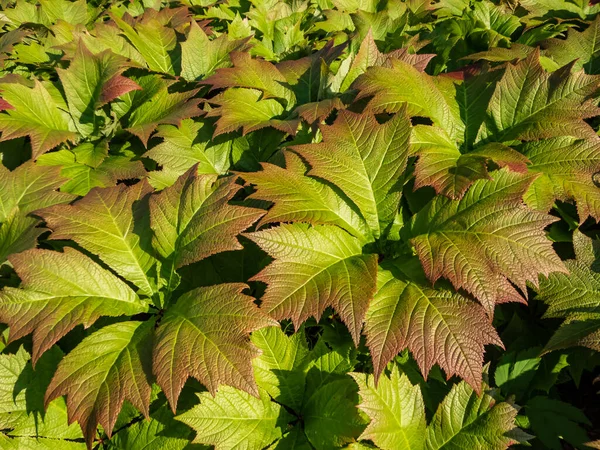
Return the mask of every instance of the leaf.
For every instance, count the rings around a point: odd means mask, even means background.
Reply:
[[[138,96],[134,96],[131,101],[132,107],[126,123],[125,128],[140,139],[145,146],[158,125],[163,124],[179,125],[183,119],[200,116],[203,112],[197,107],[201,99],[195,98],[197,90],[181,92],[168,92],[169,82],[156,78],[141,77],[134,80],[144,89]]]
[[[574,61],[575,61],[574,70],[584,69],[587,74],[597,74],[600,70],[598,57],[600,56],[600,20],[597,16],[582,33],[573,28],[568,31],[566,39],[550,39],[543,43],[543,48],[545,48],[545,55],[553,59],[559,66],[563,66]]]
[[[76,134],[69,125],[69,115],[60,109],[42,82],[36,80],[33,89],[17,83],[0,83],[1,98],[10,105],[10,109],[5,108],[5,113],[0,115],[0,130],[2,134],[0,140],[4,141],[25,136],[30,136],[33,159],[64,142],[76,140]]]
[[[230,55],[234,55],[247,49],[248,47],[247,40],[231,40],[226,32],[211,41],[207,35],[197,22],[192,20],[190,24],[187,40],[181,43],[181,50],[182,54],[181,61],[181,76],[188,81],[198,81],[204,76],[212,75],[216,70],[226,67],[230,65]]]
[[[271,98],[261,99],[261,92],[254,89],[233,88],[225,91],[209,100],[210,103],[215,103],[217,107],[208,112],[206,117],[219,117],[216,126],[215,136],[235,131],[242,127],[242,135],[267,127],[271,127],[294,136],[299,123],[298,119],[290,120],[283,118],[284,108],[277,100]]]
[[[374,116],[368,112],[361,115],[342,110],[333,124],[319,126],[324,137],[321,143],[292,146],[292,150],[307,160],[311,167],[307,175],[321,178],[334,184],[356,204],[376,237],[380,236],[395,216],[399,205],[402,176],[407,164],[409,152],[410,122],[402,111],[383,124],[379,124]]]
[[[524,396],[531,384],[542,361],[538,356],[540,352],[540,348],[534,347],[526,350],[506,352],[499,360],[495,373],[494,381],[505,395],[514,395],[518,401]]]
[[[0,320],[10,325],[10,340],[16,340],[33,332],[33,363],[37,362],[42,354],[77,325],[82,324],[87,328],[103,315],[110,316],[131,315],[147,311],[147,307],[125,283],[90,259],[79,252],[70,248],[65,248],[64,253],[38,249],[26,251],[8,258],[22,281],[20,289],[6,287],[0,294]]]
[[[537,298],[549,306],[543,317],[550,318],[562,318],[566,319],[546,345],[545,352],[579,345],[589,347],[600,352],[600,273],[593,267],[594,261],[586,260],[583,256],[583,251],[593,252],[593,241],[578,231],[574,235],[574,242],[579,238],[578,248],[579,252],[577,260],[569,260],[565,262],[569,274],[551,274],[547,277],[540,280]]]
[[[251,338],[252,342],[261,352],[260,356],[253,360],[254,372],[258,386],[266,391],[272,399],[278,403],[299,411],[302,404],[305,389],[306,377],[309,361],[309,351],[304,332],[298,332],[290,337],[286,336],[279,327],[270,327],[258,330],[253,333]]]
[[[162,406],[156,410],[150,413],[150,421],[142,420],[134,423],[115,433],[107,444],[107,448],[111,449],[144,450],[182,450],[189,445],[189,441],[186,437],[191,433],[185,425],[174,420],[172,412],[166,406]]]
[[[371,420],[368,426],[361,435],[359,439],[372,441],[379,448],[383,450],[404,449],[423,449],[425,442],[425,431],[426,427],[424,403],[418,386],[413,386],[405,375],[400,373],[397,366],[393,366],[390,376],[382,376],[377,384],[373,376],[361,373],[354,373],[350,374],[358,384],[361,401],[359,407]]]
[[[128,65],[127,60],[107,50],[97,55],[92,54],[80,40],[74,57],[70,64],[68,69],[58,69],[57,71],[63,86],[70,113],[79,132],[86,136],[92,134],[97,127],[96,118],[96,110],[105,104],[128,92],[141,89],[135,82],[121,75]]]
[[[292,91],[286,87],[287,80],[273,64],[265,60],[251,58],[250,54],[246,52],[234,52],[229,55],[234,68],[221,68],[213,75],[205,79],[202,84],[210,85],[211,89],[234,88],[243,88],[260,91],[264,94],[264,98],[278,98],[287,101],[286,109],[290,109],[295,103],[295,97]]]
[[[228,385],[245,391],[257,397],[258,391],[253,375],[251,359],[257,356],[259,352],[249,341],[248,336],[250,332],[266,326],[275,325],[274,321],[262,313],[253,302],[253,298],[240,293],[248,286],[238,283],[231,283],[195,289],[181,296],[175,304],[168,309],[156,331],[154,350],[153,366],[157,384],[163,389],[174,412],[184,383],[191,376],[197,379],[214,395],[219,386]]]
[[[561,441],[563,440],[572,445],[578,447],[589,441],[589,437],[581,425],[592,425],[582,411],[567,403],[546,397],[541,396],[537,396],[528,401],[525,409],[531,424],[532,429],[545,448],[552,450],[559,450],[563,448]]]
[[[306,436],[315,449],[322,450],[338,448],[356,439],[364,429],[364,422],[355,406],[357,402],[356,386],[349,378],[345,377],[322,385],[309,396],[304,405],[302,411]]]
[[[155,136],[163,138],[163,142],[151,148],[145,155],[160,164],[162,170],[149,173],[150,183],[157,188],[163,188],[173,185],[177,179],[197,163],[197,170],[199,174],[211,174],[220,175],[226,173],[230,163],[229,159],[232,147],[232,143],[228,141],[218,143],[212,140],[214,129],[208,122],[198,122],[191,119],[184,119],[178,127],[171,125],[162,125],[158,127],[158,131]]]
[[[441,277],[448,278],[457,289],[462,288],[473,294],[491,316],[496,303],[511,301],[523,301],[521,294],[517,292],[512,283],[526,293],[526,281],[537,285],[538,274],[548,274],[554,272],[565,272],[565,267],[553,250],[550,241],[545,237],[544,228],[556,219],[525,207],[520,200],[533,180],[532,176],[509,172],[504,169],[493,173],[494,180],[478,180],[461,200],[455,201],[440,197],[435,198],[413,217],[407,234],[422,264],[427,276],[433,283]]]
[[[485,391],[489,388],[484,384],[480,390],[484,392],[480,397],[465,382],[461,382],[453,387],[449,394],[444,398],[427,429],[426,450],[433,450],[442,449],[447,450],[471,448],[475,449],[504,450],[517,441],[511,437],[511,432],[517,430],[514,424],[517,413],[517,408],[507,402],[496,403],[493,397]]]
[[[585,74],[581,71],[572,74],[570,65],[549,74],[543,69],[539,62],[539,52],[535,51],[524,60],[514,65],[509,65],[504,75],[497,85],[489,104],[483,126],[479,132],[478,139],[482,142],[505,142],[518,139],[527,141],[536,139],[569,136],[584,138],[595,135],[592,129],[583,120],[600,114],[600,110],[596,105],[595,97],[598,91],[598,77]]]
[[[151,70],[168,74],[175,75],[175,68],[176,62],[173,54],[177,44],[176,31],[172,28],[161,24],[159,20],[151,18],[147,20],[145,16],[133,26],[117,16],[112,14],[112,18],[127,38],[142,56]]]
[[[214,445],[216,450],[242,449],[249,450],[261,450],[282,436],[282,429],[285,425],[288,415],[278,404],[271,402],[266,392],[260,390],[260,397],[257,398],[245,392],[225,385],[218,391],[214,397],[207,393],[197,394],[200,400],[200,404],[180,415],[175,418],[192,427],[196,432],[196,436],[193,442]]]
[[[237,239],[237,235],[249,227],[265,213],[261,210],[228,204],[242,186],[235,184],[234,177],[217,181],[215,176],[197,174],[197,169],[195,165],[172,186],[151,197],[150,202],[151,225],[154,231],[153,244],[159,254],[165,258],[171,258],[177,268],[203,259],[220,252],[238,250],[243,248]]]
[[[305,222],[313,224],[329,224],[336,225],[344,229],[359,239],[369,236],[370,232],[363,218],[352,209],[344,199],[326,184],[321,182],[316,178],[304,176],[308,169],[305,163],[293,152],[283,151],[287,169],[268,163],[262,163],[262,171],[243,173],[243,178],[256,187],[257,191],[248,197],[273,202],[273,205],[259,223],[259,226],[272,223],[283,222]]]
[[[389,67],[371,67],[353,83],[352,88],[359,91],[357,99],[372,97],[368,105],[376,112],[386,111],[391,113],[399,111],[406,106],[407,115],[414,116],[425,116],[431,118],[435,125],[445,130],[452,139],[457,139],[465,131],[457,108],[450,107],[445,96],[437,85],[435,78],[419,71],[411,65],[403,61],[392,59]]]
[[[312,316],[318,319],[328,306],[333,306],[350,331],[355,343],[358,343],[365,314],[376,287],[376,279],[377,255],[363,255],[360,241],[339,228],[327,225],[310,227],[304,224],[283,224],[278,227],[252,233],[245,234],[275,260],[252,279],[268,284],[260,307],[277,320],[291,318],[296,328],[307,319]]]
[[[46,404],[62,395],[66,395],[67,407],[69,414],[69,421],[79,421],[89,448],[95,436],[97,425],[101,424],[109,438],[124,401],[128,400],[147,417],[149,413],[151,386],[149,378],[150,348],[154,321],[140,322],[129,321],[117,323],[104,327],[85,338],[61,361],[45,395]]]
[[[365,327],[367,342],[373,361],[375,383],[384,370],[388,362],[407,347],[417,362],[425,379],[435,363],[439,364],[449,377],[456,374],[467,381],[476,390],[480,389],[483,361],[484,345],[490,344],[503,345],[482,308],[477,303],[449,290],[431,288],[424,278],[420,268],[416,268],[414,259],[411,263],[391,266],[389,270],[380,270],[378,277],[378,290],[367,312]]]
[[[560,137],[535,142],[525,143],[521,150],[531,162],[528,170],[542,174],[532,184],[524,198],[527,204],[536,209],[546,212],[553,207],[555,200],[575,200],[581,224],[589,217],[600,219],[600,191],[595,181],[596,173],[600,172],[600,139],[575,139],[567,137]]]
[[[152,235],[150,228],[135,227],[135,218],[139,218],[145,209],[143,198],[149,193],[149,186],[143,182],[128,187],[123,184],[103,189],[95,188],[84,197],[71,205],[60,205],[37,211],[36,214],[42,217],[52,231],[51,239],[72,239],[84,248],[98,256],[101,260],[120,275],[137,286],[142,294],[151,297],[156,290],[155,273],[156,259],[148,251]]]

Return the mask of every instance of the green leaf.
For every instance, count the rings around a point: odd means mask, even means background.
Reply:
[[[574,70],[584,69],[587,74],[598,74],[600,71],[599,61],[600,51],[600,20],[597,16],[582,33],[573,28],[568,31],[566,39],[549,39],[543,44],[546,50],[545,55],[553,59],[560,67],[575,61]]]
[[[193,442],[215,445],[215,450],[227,450],[235,448],[250,450],[261,450],[282,436],[282,430],[287,422],[289,416],[279,405],[271,401],[267,393],[261,390],[257,393],[259,398],[229,386],[223,386],[214,397],[207,393],[197,394],[200,400],[200,404],[175,418],[192,427],[196,432],[196,436]]]
[[[411,263],[403,264],[389,265],[390,270],[381,269],[378,275],[378,290],[367,312],[365,324],[365,332],[373,363],[375,382],[380,377],[389,361],[406,348],[411,351],[425,378],[435,363],[439,364],[449,377],[455,374],[464,379],[477,390],[481,387],[484,345],[490,344],[503,345],[481,306],[459,294],[441,288],[433,289],[425,280],[417,261],[412,259]]]
[[[279,327],[268,327],[254,332],[251,338],[252,342],[261,352],[260,356],[253,360],[254,372],[258,386],[263,389],[278,403],[299,411],[303,400],[309,361],[309,351],[304,332],[298,332],[290,337],[286,336]]]
[[[476,296],[490,316],[496,303],[510,301],[524,301],[520,293],[513,287],[512,283],[526,293],[526,282],[537,285],[538,274],[548,274],[554,272],[565,272],[565,267],[553,250],[550,241],[545,237],[544,228],[556,219],[525,207],[520,200],[533,180],[532,176],[509,172],[504,169],[494,173],[494,180],[478,180],[461,200],[455,201],[440,197],[435,198],[412,218],[408,235],[428,277],[433,283],[441,277],[448,278],[457,289],[462,288]]]
[[[276,260],[252,279],[264,282],[268,285],[260,307],[273,317],[279,320],[291,318],[296,328],[312,315],[318,319],[328,306],[333,306],[348,328],[355,342],[358,343],[365,314],[376,287],[377,256],[373,254],[367,255],[362,254],[361,242],[340,228],[324,225],[310,227],[305,224],[283,224],[277,227],[245,235]]]
[[[507,352],[499,359],[495,374],[494,380],[496,384],[501,390],[504,395],[514,395],[518,401],[526,394],[529,387],[534,378],[542,360],[539,356],[541,349],[536,347],[518,352],[517,351]]]
[[[423,449],[425,442],[425,430],[426,426],[424,405],[419,386],[413,386],[405,374],[400,374],[397,366],[393,366],[390,376],[382,376],[376,385],[375,377],[361,373],[352,373],[351,375],[358,384],[361,401],[358,407],[372,420],[361,435],[360,439],[373,441],[381,450],[408,449]]]
[[[58,69],[57,71],[63,86],[70,113],[78,130],[83,136],[87,136],[95,132],[97,125],[96,111],[103,105],[130,91],[141,89],[135,82],[121,75],[128,65],[126,59],[107,50],[97,55],[92,54],[80,40],[74,57],[70,64],[68,69]]]
[[[320,126],[323,137],[322,143],[293,146],[292,150],[300,154],[312,166],[307,175],[318,177],[331,182],[353,201],[365,218],[375,237],[381,236],[395,217],[399,206],[403,173],[406,168],[409,152],[410,121],[402,111],[383,124],[379,124],[372,113],[357,114],[342,110],[333,124]]]
[[[248,46],[245,39],[241,40],[231,40],[226,32],[211,41],[204,30],[194,21],[192,21],[188,33],[187,40],[181,43],[181,50],[182,54],[181,61],[181,76],[188,81],[195,81],[199,80],[204,76],[212,75],[216,70],[231,65],[230,59],[230,55],[234,55],[246,49]]]
[[[150,202],[151,225],[154,231],[153,245],[162,257],[172,259],[177,268],[203,259],[220,252],[238,250],[243,248],[237,239],[238,234],[248,228],[264,214],[263,210],[228,204],[232,197],[240,190],[241,186],[236,184],[234,177],[217,180],[215,176],[197,174],[197,167],[193,166],[187,173],[180,177],[174,185],[151,197]]]
[[[527,204],[536,209],[543,211],[548,211],[553,207],[555,200],[574,200],[576,204],[580,223],[584,222],[589,216],[600,220],[600,191],[595,180],[596,175],[600,170],[600,143],[595,139],[588,140],[565,137],[560,137],[523,144],[520,150],[532,161],[528,170],[542,174],[531,185],[524,198]]]
[[[244,173],[243,178],[256,187],[257,191],[248,197],[273,202],[273,205],[259,223],[259,226],[270,223],[285,222],[305,222],[313,224],[329,224],[336,225],[344,229],[359,239],[370,236],[370,232],[363,218],[353,210],[343,198],[333,189],[316,178],[305,176],[307,165],[293,152],[283,151],[287,169],[268,163],[262,163],[262,171]]]
[[[35,212],[42,217],[52,231],[51,239],[72,239],[84,248],[98,256],[101,260],[120,275],[137,286],[142,294],[151,297],[157,289],[155,279],[156,259],[148,252],[152,235],[149,227],[136,227],[134,218],[139,218],[146,209],[144,198],[150,191],[149,186],[144,181],[131,186],[121,184],[111,188],[100,189],[96,188],[89,192],[85,197],[70,205],[59,205]]]
[[[577,240],[578,260],[567,260],[565,264],[569,272],[568,274],[552,274],[545,278],[541,279],[537,298],[548,305],[544,317],[551,318],[566,318],[545,347],[546,352],[573,346],[585,346],[600,351],[600,274],[594,266],[595,262],[594,256],[586,257],[586,253],[594,255],[594,245],[592,240],[577,230],[573,241]]]
[[[61,110],[43,83],[36,80],[33,89],[18,83],[0,83],[0,87],[5,113],[0,115],[0,129],[2,133],[1,140],[3,141],[24,136],[30,136],[33,157],[34,159],[49,150],[66,141],[74,141],[77,135],[69,124],[70,119],[67,113]]]
[[[600,114],[595,98],[598,91],[598,77],[585,74],[581,71],[571,74],[571,67],[567,66],[550,74],[543,69],[539,62],[539,52],[535,51],[524,60],[514,65],[509,65],[504,75],[497,85],[489,104],[483,126],[479,132],[478,139],[482,142],[505,142],[518,139],[529,140],[562,136],[570,136],[584,138],[594,136],[595,132],[583,120]]]
[[[441,449],[448,450],[461,450],[467,448],[493,450],[504,450],[517,441],[510,434],[516,430],[514,423],[517,412],[517,408],[507,402],[497,403],[489,393],[485,392],[489,388],[484,384],[480,390],[484,392],[480,397],[464,381],[454,386],[448,395],[444,398],[427,429],[426,450],[433,450]]]
[[[21,288],[6,288],[0,292],[0,320],[10,325],[10,340],[16,340],[33,332],[33,358],[34,364],[42,354],[77,325],[82,324],[87,328],[103,315],[112,316],[131,315],[147,311],[147,304],[139,299],[129,286],[86,256],[79,252],[70,248],[65,248],[64,253],[38,249],[30,250],[16,255],[12,255],[9,259],[22,281]]]
[[[46,404],[62,395],[66,395],[67,407],[69,414],[69,421],[79,421],[89,447],[96,434],[97,425],[101,424],[105,431],[110,436],[118,414],[126,399],[148,417],[151,389],[149,366],[151,359],[151,350],[150,346],[154,325],[153,321],[141,322],[119,322],[104,327],[84,339],[61,361],[48,389],[45,399]]]
[[[180,393],[188,377],[192,376],[205,385],[214,396],[220,386],[229,385],[257,396],[258,391],[252,371],[251,359],[258,356],[258,351],[250,342],[247,336],[250,332],[276,323],[259,310],[253,302],[253,298],[240,293],[248,286],[238,283],[233,283],[195,289],[181,296],[175,304],[168,309],[156,331],[153,364],[157,384],[162,388],[170,403],[172,410],[175,411]]]

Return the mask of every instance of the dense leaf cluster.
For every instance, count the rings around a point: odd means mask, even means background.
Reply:
[[[169,2],[158,0],[1,0],[0,15],[0,450],[124,449],[308,450],[353,449],[465,450],[600,448],[600,407],[594,379],[600,372],[600,111],[600,5],[577,0],[184,0]]]

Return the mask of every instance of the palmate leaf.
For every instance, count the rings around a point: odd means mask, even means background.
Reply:
[[[27,162],[10,172],[0,164],[0,264],[4,262],[8,255],[26,250],[35,246],[37,239],[44,229],[36,227],[40,221],[34,217],[28,216],[28,213],[40,208],[70,201],[74,197],[66,193],[56,192],[65,179],[59,173],[59,169],[40,167],[32,162]]]
[[[153,366],[157,383],[164,391],[174,412],[183,386],[189,376],[193,376],[206,386],[213,396],[220,386],[225,385],[236,387],[257,396],[258,390],[252,372],[251,359],[259,354],[257,349],[251,345],[247,335],[252,331],[276,323],[255,306],[253,298],[240,293],[247,285],[232,283],[196,289],[185,294],[178,299],[177,303],[168,309],[156,331],[154,348]]]
[[[0,115],[0,129],[2,133],[1,140],[3,141],[24,136],[30,136],[33,156],[34,159],[63,142],[76,140],[77,135],[70,124],[70,119],[68,114],[60,109],[44,84],[36,80],[33,89],[18,83],[0,83],[1,96],[4,102],[3,109],[7,111]]]
[[[426,425],[424,403],[418,386],[413,386],[404,374],[400,374],[398,368],[393,366],[390,376],[382,376],[377,384],[372,376],[362,373],[350,373],[358,385],[361,399],[359,407],[371,420],[368,426],[360,436],[361,440],[372,440],[381,450],[404,449],[423,449],[426,436],[425,431]]]
[[[342,110],[333,124],[320,126],[324,141],[319,143],[294,146],[291,148],[305,159],[312,166],[307,174],[329,181],[342,190],[359,209],[376,238],[384,234],[386,229],[394,219],[398,209],[403,174],[407,163],[409,152],[410,121],[402,111],[383,124],[379,124],[372,113],[357,114]]]
[[[436,197],[414,216],[407,231],[407,237],[413,245],[428,278],[433,282],[442,277],[448,278],[457,289],[463,288],[474,295],[491,317],[495,304],[508,301],[524,301],[522,295],[513,287],[512,282],[525,294],[527,280],[537,286],[538,274],[567,271],[552,248],[550,241],[545,237],[544,228],[557,219],[525,207],[521,199],[533,180],[534,176],[515,173],[504,169],[493,173],[493,180],[480,180],[474,183],[465,196],[458,202],[441,197]]]
[[[59,205],[41,210],[35,213],[42,217],[53,232],[50,239],[72,239],[84,248],[98,256],[101,260],[123,277],[137,286],[142,294],[150,297],[158,290],[155,271],[156,260],[149,251],[152,233],[149,227],[135,227],[134,218],[142,216],[147,209],[146,203],[143,199],[149,194],[150,188],[147,183],[141,182],[128,187],[123,184],[110,188],[102,189],[96,188],[89,192],[85,197],[70,205]]]
[[[575,61],[574,69],[577,70],[583,68],[587,74],[598,74],[600,71],[599,59],[600,53],[600,18],[596,17],[582,33],[573,28],[568,31],[566,39],[550,39],[544,42],[545,55],[553,59],[560,67]]]
[[[597,258],[593,241],[577,230],[573,238],[577,259],[564,262],[570,274],[552,274],[547,278],[541,278],[537,298],[547,304],[548,308],[544,317],[551,318],[562,318],[566,319],[546,345],[545,351],[551,351],[572,346],[587,346],[600,352],[600,275],[597,270]]]
[[[503,450],[516,442],[515,438],[511,437],[511,432],[519,430],[515,427],[515,420],[518,410],[515,406],[507,402],[497,402],[488,392],[488,386],[484,383],[478,391],[484,393],[479,395],[468,385],[464,381],[453,386],[449,394],[444,398],[427,429],[426,450],[461,450],[467,448],[482,450]]]
[[[241,245],[235,237],[254,223],[264,214],[264,210],[228,204],[229,200],[240,190],[241,186],[236,184],[234,178],[216,180],[215,176],[197,174],[197,166],[194,166],[173,185],[150,199],[151,224],[154,231],[153,241],[154,247],[162,257],[172,260],[176,268],[198,261],[216,253],[243,249]]]
[[[80,40],[74,57],[70,64],[68,69],[58,69],[58,74],[63,86],[70,113],[78,130],[82,135],[86,136],[94,132],[96,127],[96,110],[101,106],[128,92],[141,89],[135,82],[121,75],[128,66],[127,60],[107,50],[97,55],[91,53]]]
[[[530,161],[529,170],[533,172],[541,172],[540,176],[534,181],[524,197],[525,202],[533,208],[546,212],[553,207],[555,200],[574,200],[577,206],[580,224],[590,217],[600,220],[600,190],[594,180],[595,174],[600,171],[600,139],[596,138],[586,139],[578,139],[567,137],[556,138],[526,143],[520,149]]]
[[[430,288],[416,260],[407,263],[390,265],[388,270],[380,269],[378,280],[378,290],[367,312],[365,323],[365,333],[373,362],[375,382],[379,378],[389,361],[406,347],[411,351],[425,378],[434,364],[439,364],[449,377],[456,374],[468,382],[476,390],[480,390],[483,361],[484,345],[489,344],[503,345],[481,306],[471,300],[449,290]]]
[[[505,142],[518,139],[527,141],[536,139],[569,136],[584,138],[594,136],[595,132],[583,119],[600,115],[600,109],[596,105],[595,97],[598,92],[599,76],[586,75],[583,71],[572,73],[570,65],[548,74],[539,63],[539,52],[535,51],[524,60],[515,65],[509,65],[504,75],[497,85],[489,103],[484,123],[478,134],[478,140],[483,143],[492,141]]]
[[[262,164],[262,171],[244,173],[243,178],[256,187],[257,191],[248,197],[273,202],[273,205],[259,223],[259,226],[264,224],[295,221],[316,224],[330,224],[339,226],[347,231],[357,238],[370,237],[370,232],[363,218],[353,210],[347,202],[329,186],[315,178],[304,176],[308,170],[307,165],[293,152],[283,151],[286,164],[286,169],[267,163]]]
[[[376,288],[377,254],[363,255],[361,241],[338,227],[323,225],[310,227],[306,224],[283,224],[278,227],[252,233],[245,234],[275,260],[252,279],[267,283],[267,289],[262,299],[261,308],[278,320],[291,318],[296,328],[312,315],[318,319],[328,306],[333,306],[349,329],[354,341],[358,343],[366,310]]]
[[[65,394],[70,421],[79,421],[89,447],[95,436],[97,425],[101,424],[108,436],[110,436],[123,402],[127,400],[148,417],[151,388],[151,383],[148,377],[151,354],[151,342],[154,325],[153,321],[139,322],[128,321],[106,326],[86,338],[60,362],[46,393],[46,403]]]
[[[256,450],[264,448],[282,436],[282,430],[287,422],[288,415],[281,406],[271,401],[267,393],[261,390],[258,398],[247,393],[228,386],[220,389],[213,398],[207,393],[198,394],[201,403],[190,410],[176,417],[197,431],[194,442],[214,445],[215,450],[228,450],[233,448],[243,450]]]
[[[0,320],[10,325],[10,339],[15,340],[33,332],[33,361],[36,362],[44,352],[77,325],[82,324],[87,328],[101,316],[133,315],[147,310],[147,304],[139,299],[130,287],[115,276],[81,253],[67,247],[63,253],[46,250],[31,250],[8,257],[22,281],[21,288],[6,288],[0,292]]]

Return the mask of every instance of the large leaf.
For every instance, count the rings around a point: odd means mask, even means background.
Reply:
[[[34,159],[63,142],[76,140],[76,134],[69,124],[70,119],[67,113],[61,110],[46,87],[41,82],[36,80],[33,89],[18,83],[0,83],[1,95],[4,103],[3,108],[6,112],[0,115],[0,129],[2,133],[1,140],[3,141],[29,135],[31,141],[31,145]]]
[[[372,420],[359,438],[373,441],[381,450],[408,449],[420,450],[424,448],[425,440],[425,409],[419,386],[413,386],[404,374],[400,374],[398,368],[394,366],[389,377],[385,376],[381,377],[377,385],[373,376],[361,373],[352,373],[351,375],[358,384],[361,401],[358,407]]]
[[[523,206],[521,199],[534,177],[501,170],[494,173],[494,180],[478,180],[459,202],[440,197],[435,198],[412,218],[408,235],[421,261],[427,277],[433,282],[442,277],[449,279],[456,288],[463,288],[476,296],[491,316],[496,303],[510,301],[523,301],[522,295],[513,287],[512,282],[525,294],[527,280],[537,286],[538,274],[548,274],[554,272],[565,272],[565,267],[553,250],[550,242],[544,234],[544,228],[556,219]]]
[[[140,322],[129,321],[109,325],[93,333],[78,344],[60,363],[46,394],[46,404],[62,395],[66,395],[69,421],[79,421],[89,447],[95,436],[97,425],[101,424],[105,431],[110,436],[120,410],[126,399],[148,417],[151,389],[149,366],[151,359],[151,343],[154,321]]]
[[[126,93],[141,88],[134,82],[120,74],[129,66],[126,59],[107,50],[97,55],[92,54],[85,46],[82,41],[79,41],[76,54],[70,64],[68,69],[59,69],[58,71],[65,93],[70,113],[79,132],[85,136],[94,132],[96,127],[96,110],[104,104]]]
[[[215,176],[197,174],[197,166],[194,166],[172,186],[153,196],[150,201],[151,224],[154,231],[153,243],[159,254],[165,258],[171,258],[177,268],[201,260],[215,253],[243,249],[236,236],[249,227],[264,214],[263,210],[228,204],[242,186],[236,184],[234,178],[216,180]]]
[[[0,292],[0,321],[10,324],[10,339],[15,340],[33,332],[33,361],[36,362],[45,351],[77,325],[82,324],[86,327],[92,325],[101,315],[113,316],[137,314],[147,310],[147,304],[140,300],[127,284],[80,252],[68,248],[62,253],[46,250],[29,250],[9,258],[22,281],[21,288],[6,288]]]
[[[596,17],[582,33],[573,28],[568,31],[566,39],[550,39],[543,44],[546,50],[545,54],[553,59],[559,66],[563,66],[574,61],[575,61],[574,69],[577,70],[583,68],[587,74],[598,74],[600,71],[599,61],[600,51],[600,18]]]
[[[402,111],[385,123],[379,124],[373,114],[369,112],[358,114],[342,110],[333,124],[320,126],[324,141],[318,143],[291,147],[312,165],[308,174],[324,179],[334,184],[356,204],[376,237],[384,234],[386,228],[393,220],[398,210],[403,173],[406,167],[409,151],[410,121]]]
[[[252,371],[251,359],[258,356],[258,350],[249,342],[248,335],[251,331],[276,323],[257,308],[252,298],[240,293],[247,285],[232,283],[196,289],[185,294],[178,299],[177,303],[168,309],[156,332],[153,365],[158,385],[164,390],[174,412],[184,384],[190,375],[199,380],[214,395],[220,385],[229,385],[256,395],[258,391]]]
[[[200,404],[176,418],[193,428],[197,432],[194,442],[214,445],[215,450],[228,450],[233,448],[243,450],[261,450],[282,436],[282,431],[286,423],[287,414],[281,406],[271,401],[267,393],[261,390],[258,398],[232,387],[226,386],[219,389],[214,398],[208,393],[198,394]]]
[[[349,329],[354,341],[358,343],[365,314],[376,287],[377,255],[363,255],[361,241],[337,227],[325,225],[310,227],[305,224],[283,224],[278,227],[245,235],[255,242],[275,260],[253,279],[267,283],[268,287],[262,299],[262,308],[278,320],[291,318],[296,328],[312,315],[318,319],[328,306],[333,306]]]
[[[375,380],[382,374],[388,362],[407,347],[419,365],[425,378],[436,362],[449,376],[457,374],[477,390],[481,387],[484,345],[489,344],[503,345],[481,306],[459,294],[441,288],[433,289],[424,278],[420,269],[415,266],[413,259],[411,263],[391,265],[390,270],[380,270],[378,278],[378,290],[367,312],[365,330],[374,368]]]
[[[331,224],[339,226],[358,238],[370,236],[370,232],[363,218],[352,209],[350,205],[333,189],[316,178],[305,176],[308,166],[295,154],[286,150],[284,154],[287,169],[268,163],[262,163],[262,171],[244,173],[242,178],[256,186],[257,191],[249,197],[273,202],[273,205],[259,223],[259,225],[271,223],[296,221],[314,224]]]
[[[92,252],[120,275],[137,286],[144,295],[151,296],[156,291],[155,270],[156,259],[148,252],[152,235],[148,227],[136,227],[135,221],[146,209],[143,199],[149,192],[149,186],[143,182],[128,187],[123,184],[104,189],[95,188],[86,196],[71,205],[59,205],[41,210],[36,213],[42,217],[53,232],[50,239],[72,239],[88,251]]]

